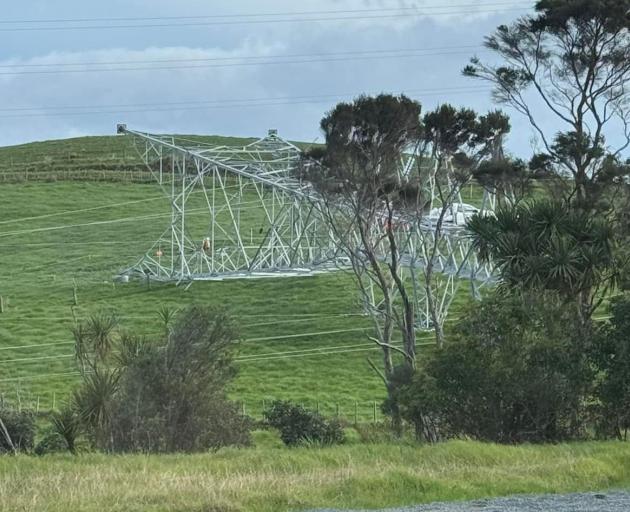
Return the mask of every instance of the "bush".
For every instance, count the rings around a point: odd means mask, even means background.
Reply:
[[[317,413],[307,410],[301,406],[292,403],[288,401],[275,401],[263,413],[267,424],[279,431],[282,441],[289,446],[293,446],[303,443],[317,443],[328,445],[342,443],[345,439],[343,428],[337,420],[327,420]]]
[[[63,442],[64,448],[74,454],[75,454],[77,450],[76,444],[78,439],[82,432],[80,419],[77,415],[75,410],[68,404],[59,411],[52,413],[51,418],[52,427],[51,429]]]
[[[592,351],[593,360],[599,372],[599,376],[595,390],[597,401],[595,420],[598,434],[603,437],[611,437],[627,440],[630,427],[630,296],[628,294],[613,299],[609,308],[611,315],[610,321],[599,328]]]
[[[144,452],[155,453],[203,451],[229,445],[247,445],[250,441],[251,420],[241,415],[236,405],[227,399],[226,387],[236,374],[232,354],[236,337],[231,319],[223,312],[202,307],[194,306],[179,313],[172,323],[169,315],[164,339],[150,341],[125,334],[115,335],[112,340],[95,344],[90,335],[91,329],[85,329],[85,365],[93,370],[84,376],[83,386],[74,394],[76,411],[95,447],[103,450],[117,452]]]
[[[60,453],[69,451],[68,445],[65,439],[54,429],[50,429],[45,432],[42,438],[35,447],[34,453],[39,456],[55,453]]]
[[[442,349],[433,353],[406,384],[401,385],[400,400],[403,417],[415,424],[419,438],[465,436],[497,442],[546,442],[577,438],[584,435],[586,417],[583,405],[590,391],[593,376],[583,341],[574,337],[574,324],[573,310],[546,296],[529,297],[497,294],[469,308],[458,326],[454,339]]]
[[[36,430],[35,417],[33,413],[29,411],[19,411],[4,404],[0,406],[0,419],[3,422],[0,425],[0,453],[9,453],[13,451],[11,444],[18,451],[30,451],[33,447]],[[2,428],[2,424],[6,429],[6,433]],[[6,438],[8,433],[10,441]]]

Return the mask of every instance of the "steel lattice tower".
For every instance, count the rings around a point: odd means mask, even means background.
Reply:
[[[171,209],[169,225],[162,235],[136,264],[120,273],[124,280],[134,276],[175,283],[235,278],[284,277],[334,271],[345,263],[320,210],[321,199],[311,184],[295,177],[301,154],[299,148],[279,137],[275,130],[270,130],[267,136],[243,147],[222,146],[130,130],[124,125],[118,125],[118,133],[132,136],[144,162],[169,201]],[[444,220],[432,264],[440,279],[434,293],[441,323],[445,320],[450,304],[462,282],[467,282],[476,297],[481,287],[493,283],[493,268],[478,262],[465,231],[465,221],[478,209],[464,203],[458,194],[449,207],[449,214]],[[419,282],[421,273],[429,258],[425,251],[435,233],[436,212],[432,209],[423,218],[420,226],[397,229],[402,264],[407,277],[412,280],[419,329],[431,328],[425,289]],[[493,198],[486,193],[482,208],[491,209]],[[431,189],[435,182],[436,168],[430,175],[427,186]],[[403,161],[402,172],[407,172],[411,164]],[[203,217],[202,223],[194,221],[194,217]],[[261,227],[254,231],[252,222]],[[197,234],[191,234],[192,227],[196,227]],[[434,191],[430,190],[433,205]]]

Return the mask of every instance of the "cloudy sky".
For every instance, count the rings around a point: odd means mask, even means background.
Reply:
[[[496,27],[530,11],[531,0],[304,0],[300,2],[285,0],[233,0],[229,2],[193,0],[115,0],[87,2],[83,0],[28,0],[4,4],[0,28],[0,145],[65,137],[114,133],[116,122],[124,122],[134,129],[157,132],[254,136],[264,134],[268,128],[277,128],[283,137],[311,142],[319,138],[318,120],[338,101],[350,99],[360,93],[404,92],[420,101],[426,111],[445,101],[483,111],[493,108],[487,86],[461,76],[461,70],[472,55],[486,55],[480,43]],[[528,155],[532,132],[522,118],[514,118],[514,129],[508,145],[515,154]]]

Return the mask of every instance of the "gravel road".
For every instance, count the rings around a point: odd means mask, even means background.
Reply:
[[[465,502],[437,503],[417,506],[388,509],[379,512],[630,512],[630,491],[614,491],[616,492],[584,493],[561,495],[543,495],[537,496],[527,495],[493,499],[484,499]],[[343,512],[330,509],[319,509],[311,512]],[[346,512],[369,512],[367,511],[342,511]]]

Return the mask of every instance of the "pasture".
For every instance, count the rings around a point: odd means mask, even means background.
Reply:
[[[133,181],[142,171],[132,145],[126,137],[98,137],[46,142],[0,149],[5,167],[0,168],[1,193],[0,210],[0,294],[3,298],[4,312],[0,314],[0,390],[7,398],[45,409],[64,400],[77,378],[70,330],[74,322],[102,312],[115,312],[127,330],[150,337],[160,331],[159,309],[165,306],[175,308],[196,302],[227,308],[238,321],[241,339],[238,354],[240,373],[232,389],[233,399],[243,402],[246,412],[258,415],[265,401],[278,398],[291,399],[327,413],[373,421],[375,406],[384,396],[383,384],[365,361],[369,357],[379,359],[379,353],[365,335],[371,324],[363,314],[351,278],[343,272],[304,277],[195,283],[189,287],[143,282],[115,283],[113,278],[121,270],[135,263],[162,233],[169,221],[169,204],[155,183]],[[243,208],[243,236],[254,240],[259,235],[258,212]],[[208,212],[201,211],[190,216],[192,229],[202,233]],[[203,141],[238,144],[245,142],[214,137]],[[431,334],[422,334],[423,349],[430,350]],[[459,302],[468,300],[465,290]]]

